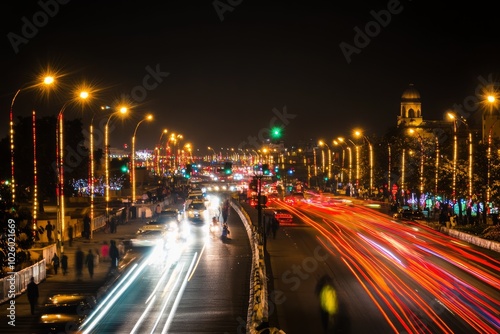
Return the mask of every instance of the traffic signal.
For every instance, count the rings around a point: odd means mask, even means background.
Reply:
[[[231,175],[232,173],[232,163],[230,162],[225,162],[224,167],[224,174],[227,175]]]
[[[122,173],[128,173],[129,171],[128,165],[126,164],[124,165],[122,165],[120,169]]]
[[[276,140],[277,140],[281,139],[282,135],[282,128],[280,127],[274,126],[270,131],[270,133],[271,139]]]
[[[267,164],[262,164],[262,171],[264,175],[269,175],[270,173],[269,169],[269,165]]]
[[[185,171],[186,173],[186,174],[190,175],[192,172],[192,166],[191,164],[187,164],[186,167]]]

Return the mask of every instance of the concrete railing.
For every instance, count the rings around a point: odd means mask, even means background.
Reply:
[[[39,283],[46,278],[46,263],[45,259],[44,259],[30,266],[19,271],[10,273],[5,277],[0,279],[0,304],[10,299],[14,299],[14,296],[17,296],[23,293],[26,289],[30,281],[31,277],[34,277],[35,283]]]
[[[264,247],[259,241],[260,239],[259,231],[254,226],[248,214],[239,206],[234,201],[230,204],[237,213],[244,224],[249,238],[252,251],[252,264],[250,278],[250,291],[249,304],[247,316],[247,323],[246,333],[253,334],[262,333],[257,328],[264,323],[268,322],[268,301],[267,278],[265,262]],[[274,333],[285,334],[285,332],[276,328],[265,328],[266,333]]]

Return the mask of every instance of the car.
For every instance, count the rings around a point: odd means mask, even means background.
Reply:
[[[300,192],[295,192],[285,197],[285,202],[290,205],[293,205],[299,202],[301,202],[305,200],[305,198],[304,193]]]
[[[423,213],[420,209],[414,209],[410,207],[405,205],[398,209],[396,213],[394,213],[393,217],[395,218],[411,220],[421,220],[425,218],[424,214]]]
[[[53,295],[48,299],[47,303],[42,306],[40,315],[37,326],[38,333],[62,333],[74,331],[76,332],[87,316],[96,308],[97,302],[95,296],[81,293],[83,294],[59,294]]]
[[[268,208],[264,210],[264,215],[267,216],[274,218],[278,221],[280,225],[289,225],[293,223],[293,216],[288,210],[279,208]]]
[[[207,208],[205,204],[205,201],[192,201],[187,207],[185,213],[187,219],[191,221],[197,221],[202,222],[206,220],[207,212]]]
[[[168,231],[161,229],[146,229],[141,231],[137,233],[135,237],[131,239],[131,243],[133,247],[146,247],[163,246],[167,240],[168,235]]]
[[[174,208],[167,208],[169,209],[162,210],[159,215],[154,222],[157,224],[180,223],[180,211]]]

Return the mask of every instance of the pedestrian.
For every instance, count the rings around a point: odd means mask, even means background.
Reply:
[[[64,276],[65,275],[68,273],[68,258],[66,254],[62,253],[61,254],[61,268]]]
[[[116,241],[115,240],[111,240],[110,243],[109,251],[109,255],[111,263],[111,268],[112,270],[116,268],[117,268],[119,259],[120,256],[119,251],[116,245]]]
[[[30,304],[31,314],[34,315],[35,313],[35,307],[37,306],[39,295],[38,285],[35,282],[34,277],[31,277],[30,282],[27,286],[27,296]]]
[[[109,246],[107,242],[108,241],[103,241],[103,243],[101,247],[101,256],[103,260],[103,261],[107,261],[109,258]]]
[[[93,278],[94,270],[94,256],[91,249],[89,249],[88,253],[85,260],[88,270],[90,278]]]
[[[49,220],[45,228],[45,229],[47,233],[47,237],[49,245],[53,240],[52,238],[53,226]]]
[[[334,287],[333,280],[328,275],[324,275],[319,281],[316,287],[316,293],[318,296],[320,304],[320,312],[322,324],[325,333],[333,333],[336,325],[338,328],[338,323],[336,323],[336,317],[338,313],[338,302],[337,295],[336,291]]]
[[[157,219],[160,215],[161,213],[161,206],[158,204],[156,207],[155,214],[156,212],[156,214]]]
[[[53,257],[51,262],[52,262],[53,267],[54,271],[54,274],[57,275],[58,269],[60,264],[60,260],[56,252]]]
[[[73,226],[70,224],[69,223],[68,230],[68,234],[69,244],[70,248],[72,246],[73,238]]]
[[[80,249],[82,248],[78,247],[75,256],[75,266],[77,279],[80,280],[82,276],[83,267],[84,263],[84,256],[85,258],[84,252]]]
[[[273,238],[274,239],[276,239],[276,235],[277,231],[279,228],[279,221],[274,217],[273,216],[271,223],[271,227]]]
[[[86,239],[90,239],[91,225],[91,220],[88,214],[86,214],[83,220],[84,228],[84,235],[83,235]]]
[[[223,223],[226,223],[228,218],[229,212],[229,201],[230,200],[226,199],[223,204],[222,209],[222,215]]]

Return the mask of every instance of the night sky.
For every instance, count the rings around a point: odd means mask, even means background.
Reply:
[[[164,128],[183,135],[185,143],[189,142],[203,154],[209,153],[206,146],[254,148],[248,138],[262,136],[273,122],[283,126],[285,145],[296,143],[301,140],[322,139],[328,142],[341,135],[348,136],[354,128],[362,128],[367,136],[380,135],[396,123],[402,93],[412,82],[421,94],[424,119],[441,119],[446,110],[474,95],[479,76],[499,81],[500,47],[498,15],[485,1],[474,1],[475,9],[455,2],[449,4],[419,1],[352,1],[341,3],[334,1],[110,1],[43,0],[2,3],[0,23],[2,28],[0,76],[0,138],[7,135],[10,103],[16,90],[35,79],[45,69],[57,70],[59,89],[45,96],[34,90],[21,91],[14,106],[14,116],[29,116],[33,107],[41,115],[56,115],[64,103],[72,98],[71,90],[84,81],[97,89],[96,98],[84,109],[80,106],[69,107],[64,113],[66,118],[82,117],[87,127],[93,113],[103,105],[115,106],[123,98],[134,104],[132,114],[122,123],[118,122],[110,138],[113,148],[129,144],[136,125],[148,111],[155,115],[154,123],[141,123],[137,133],[137,148],[154,148]],[[16,45],[10,40],[15,35],[23,39],[23,25],[34,20],[38,18],[38,31]],[[357,31],[371,29],[369,40],[356,39]],[[49,7],[50,15],[42,14],[42,3]],[[354,51],[347,57],[341,45]]]

